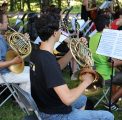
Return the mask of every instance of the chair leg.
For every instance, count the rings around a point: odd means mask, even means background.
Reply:
[[[0,105],[0,108],[12,95],[11,93]]]
[[[108,100],[107,95],[110,89],[109,87],[105,92],[103,89],[103,95],[97,102],[94,106],[95,109],[98,105],[99,104],[102,102],[105,103],[106,100],[107,104],[108,102]],[[103,100],[105,99],[105,101]]]
[[[17,101],[17,102],[22,110],[24,110],[22,111],[28,115],[30,115],[30,112],[29,111],[23,103],[18,100],[20,99],[18,94],[14,87],[13,88],[13,84],[12,83],[12,88],[15,92],[14,96],[15,94]]]

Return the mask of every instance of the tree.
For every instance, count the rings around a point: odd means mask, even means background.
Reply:
[[[30,2],[30,0],[25,0],[26,3],[28,8],[28,11],[31,11]]]
[[[62,8],[61,7],[61,0],[58,0],[58,7]]]
[[[10,11],[14,11],[15,9],[15,2],[17,1],[13,0],[10,0]]]

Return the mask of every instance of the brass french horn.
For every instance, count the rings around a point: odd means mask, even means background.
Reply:
[[[22,60],[22,62],[21,63],[9,66],[10,71],[11,71],[15,73],[21,73],[24,69],[24,58],[25,58],[30,54],[32,49],[31,45],[30,40],[28,37],[23,34],[16,31],[10,27],[8,27],[14,31],[12,33],[10,32],[5,33],[5,36],[9,45],[12,49],[7,52],[6,56],[6,60],[8,61],[13,59],[14,57],[19,56]]]
[[[81,38],[76,37],[78,38],[71,38],[70,43],[70,50],[73,56],[73,57],[79,65],[81,68],[81,70],[76,73],[78,75],[78,79],[82,82],[82,75],[88,72],[89,72],[90,74],[90,69],[93,70],[94,63],[90,49],[79,39]],[[94,75],[94,80],[91,85],[87,87],[87,88],[84,92],[85,95],[88,96],[93,96],[99,93],[102,89],[103,84],[103,80],[101,76],[98,76],[100,75],[96,72],[92,75]],[[83,69],[85,68],[86,68],[84,72]],[[88,67],[88,71],[87,70]]]

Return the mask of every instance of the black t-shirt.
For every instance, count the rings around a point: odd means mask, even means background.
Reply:
[[[71,106],[66,106],[61,100],[56,93],[53,88],[57,86],[64,85],[65,83],[65,82],[62,76],[62,71],[61,73],[60,67],[56,60],[55,56],[49,52],[44,50],[33,50],[31,55],[30,62],[30,70],[31,88],[31,92],[32,96],[34,99],[40,111],[49,114],[66,114],[71,112],[72,111]]]
[[[82,5],[81,12],[81,19],[84,19],[86,22],[88,19],[88,11],[86,10],[86,6]]]

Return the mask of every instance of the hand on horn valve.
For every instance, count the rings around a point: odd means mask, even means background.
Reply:
[[[86,74],[88,74],[88,73],[92,75],[93,79],[94,80],[98,80],[98,74],[96,73],[97,72],[92,69],[88,67],[85,68],[82,68],[79,75],[79,80],[83,81],[81,80],[83,80],[83,76]]]

